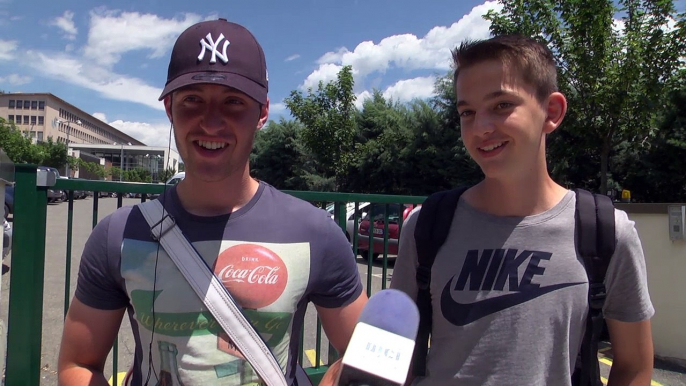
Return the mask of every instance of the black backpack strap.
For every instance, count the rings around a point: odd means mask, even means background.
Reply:
[[[597,355],[599,341],[603,330],[604,322],[602,311],[606,295],[606,291],[604,283],[605,276],[616,245],[615,230],[614,205],[609,197],[589,192],[581,189],[576,189],[576,221],[577,247],[583,259],[589,282],[589,289],[588,296],[589,310],[586,325],[586,329],[573,378],[573,385],[592,386],[601,385],[599,366]]]
[[[420,315],[420,320],[413,358],[413,375],[423,377],[426,373],[426,360],[428,349],[428,342],[432,324],[432,312],[430,286],[431,278],[431,269],[438,251],[447,238],[460,196],[469,187],[462,187],[453,190],[437,192],[429,196],[422,205],[415,228],[414,235],[418,259],[418,267],[416,273],[416,278],[418,286],[417,303]]]

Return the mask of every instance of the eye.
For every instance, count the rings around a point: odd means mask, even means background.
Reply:
[[[226,99],[226,103],[232,105],[240,105],[245,103],[243,100],[243,99],[236,97],[230,97]]]
[[[190,103],[196,103],[201,102],[201,98],[195,95],[188,95],[182,98],[183,102]]]
[[[501,102],[496,105],[496,109],[507,109],[513,107],[514,105],[513,103],[505,102]]]
[[[465,118],[473,115],[474,113],[474,111],[472,110],[464,110],[461,112],[458,111],[458,113],[461,118]]]

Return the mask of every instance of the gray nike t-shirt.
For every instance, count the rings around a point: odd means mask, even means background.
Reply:
[[[226,287],[271,350],[284,371],[287,381],[292,385],[305,312],[308,302],[327,308],[341,307],[354,301],[363,291],[354,256],[344,233],[324,211],[262,182],[253,198],[243,207],[229,215],[210,217],[195,216],[183,210],[174,186],[159,198],[193,246]],[[106,310],[127,308],[135,342],[135,355],[124,379],[124,385],[141,385],[149,375],[152,383],[199,385],[263,385],[259,378],[190,286],[163,248],[150,238],[150,227],[136,206],[119,209],[98,223],[86,244],[81,261],[76,297],[90,307]]]
[[[568,385],[583,335],[588,307],[587,297],[588,281],[583,262],[575,248],[575,194],[570,191],[556,206],[541,214],[525,217],[498,217],[480,211],[460,199],[448,238],[439,251],[432,269],[431,287],[433,318],[431,346],[427,360],[427,376],[416,380],[415,385]],[[623,211],[615,210],[617,246],[606,276],[607,297],[604,308],[605,317],[628,323],[649,319],[655,313],[648,293],[644,255],[634,224]],[[400,289],[416,300],[417,290],[415,275],[417,264],[416,248],[413,236],[420,206],[409,215],[401,235],[399,252],[390,288]]]

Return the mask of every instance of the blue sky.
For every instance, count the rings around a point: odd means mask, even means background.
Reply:
[[[355,71],[356,89],[360,102],[375,88],[401,101],[431,96],[433,77],[448,71],[450,60],[449,49],[465,38],[487,37],[488,25],[481,17],[496,2],[442,0],[419,3],[406,0],[322,0],[241,2],[231,1],[197,3],[173,0],[125,0],[109,3],[79,0],[53,1],[0,0],[0,89],[9,92],[51,92],[150,145],[166,145],[168,125],[162,104],[157,98],[165,82],[170,51],[175,40],[184,29],[198,21],[223,17],[244,25],[258,38],[266,54],[270,80],[271,119],[289,115],[282,102],[294,89],[304,90],[307,86],[333,79],[341,65],[352,64]]]
[[[157,99],[165,82],[170,50],[176,38],[184,29],[198,21],[223,17],[246,26],[259,40],[266,54],[270,80],[271,120],[289,115],[282,102],[292,91],[333,79],[342,65],[353,64],[359,104],[375,88],[400,101],[432,96],[434,77],[448,72],[450,61],[449,50],[465,38],[483,38],[488,36],[488,24],[482,17],[490,8],[500,8],[496,1],[452,0],[433,0],[422,2],[403,0],[350,0],[230,1],[197,3],[175,0],[122,0],[106,4],[94,1],[0,0],[0,89],[9,92],[51,92],[148,144],[165,146],[169,127],[162,105]],[[679,8],[683,10],[686,0],[679,0]]]

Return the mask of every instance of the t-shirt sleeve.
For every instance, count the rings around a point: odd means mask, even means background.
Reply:
[[[363,288],[355,257],[351,247],[344,233],[338,225],[327,216],[322,231],[317,232],[325,242],[323,246],[323,254],[321,262],[318,266],[318,272],[313,272],[312,277],[315,281],[316,285],[309,298],[315,305],[328,308],[337,308],[349,304],[358,298],[362,292]]]
[[[626,322],[637,322],[649,319],[654,315],[654,309],[649,294],[647,282],[647,274],[645,260],[641,243],[633,221],[629,220],[627,215],[624,211],[616,210],[616,233],[617,241],[615,251],[607,271],[605,282],[607,295],[603,311],[606,318]]]
[[[88,306],[98,309],[107,310],[113,310],[125,307],[129,304],[129,300],[115,271],[117,265],[110,259],[118,259],[120,256],[111,256],[108,250],[109,232],[115,227],[113,223],[113,214],[102,219],[92,231],[86,243],[81,259],[75,296],[80,301]]]
[[[419,211],[421,207],[418,207],[411,212],[403,225],[399,241],[399,247],[390,287],[404,292],[414,300],[416,300],[418,289],[416,281],[416,273],[418,262],[414,233]]]

